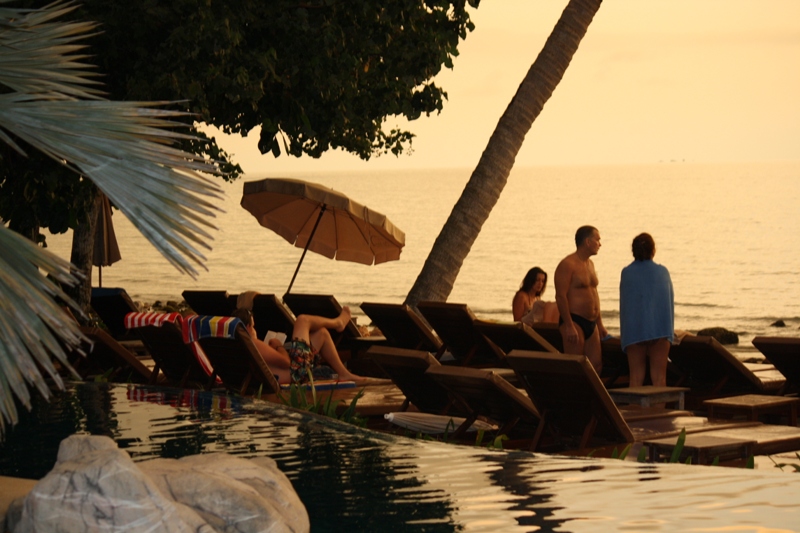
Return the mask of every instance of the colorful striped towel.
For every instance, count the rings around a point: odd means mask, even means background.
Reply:
[[[156,312],[130,312],[125,315],[124,322],[125,327],[129,329],[152,325],[159,327],[168,322],[175,323],[181,326],[183,316],[177,312],[170,313]]]
[[[233,317],[214,316],[195,315],[186,318],[183,323],[183,338],[184,342],[189,343],[195,342],[203,338],[214,337],[219,337],[234,338],[234,333],[237,326],[244,323],[240,319]]]

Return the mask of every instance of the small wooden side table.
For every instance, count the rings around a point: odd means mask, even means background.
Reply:
[[[798,426],[798,406],[800,402],[800,398],[794,397],[749,394],[738,396],[706,400],[702,403],[708,408],[708,418],[721,418],[739,415],[745,415],[749,420],[758,421],[761,415],[770,414],[786,415],[791,426]]]
[[[649,385],[645,386],[607,389],[609,394],[615,403],[624,404],[637,404],[646,407],[661,403],[677,402],[677,409],[684,409],[684,394],[691,389],[684,387],[658,387]]]
[[[720,462],[736,460],[749,458],[754,452],[757,441],[707,436],[701,433],[687,435],[680,456],[680,462],[685,462],[687,457],[692,457],[692,464],[711,464],[717,456]],[[677,437],[644,441],[643,445],[649,450],[649,461],[657,461],[671,456],[677,442]]]

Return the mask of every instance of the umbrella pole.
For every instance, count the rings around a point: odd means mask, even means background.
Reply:
[[[289,286],[286,292],[286,295],[290,293],[292,287],[301,265],[303,261],[311,241],[315,233],[323,215],[327,208],[326,204],[322,204],[319,215],[317,219],[307,242],[305,246],[302,254],[292,278]]]

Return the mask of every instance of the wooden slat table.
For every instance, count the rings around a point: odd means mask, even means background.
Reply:
[[[702,403],[707,407],[709,418],[743,415],[753,421],[757,421],[761,415],[771,414],[786,415],[790,426],[798,426],[798,404],[800,404],[800,398],[792,397],[751,394],[738,396],[706,400]]]
[[[622,404],[636,404],[647,407],[655,404],[677,402],[677,409],[684,409],[684,394],[691,389],[684,387],[658,387],[649,385],[647,386],[608,389],[609,394],[615,403]]]
[[[701,433],[687,435],[680,457],[679,461],[684,463],[687,457],[692,457],[692,464],[700,464],[704,465],[711,464],[716,457],[722,462],[749,458],[754,452],[757,441],[707,436]],[[677,437],[664,438],[646,441],[642,444],[649,450],[649,460],[653,462],[670,458],[677,442]]]

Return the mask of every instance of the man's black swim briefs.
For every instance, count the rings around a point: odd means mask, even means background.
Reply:
[[[572,313],[570,313],[572,320],[582,331],[585,339],[590,338],[594,332],[596,328],[596,321],[593,321],[579,315]],[[563,319],[559,317],[559,326],[563,323]]]

